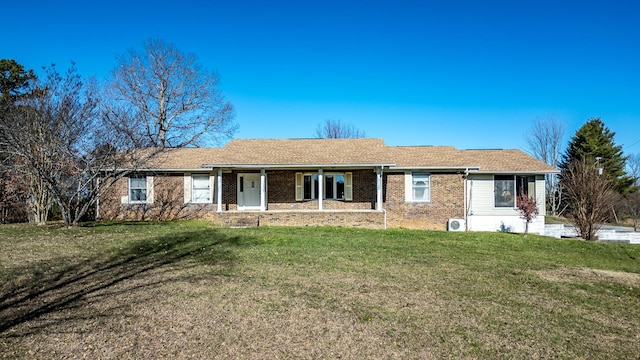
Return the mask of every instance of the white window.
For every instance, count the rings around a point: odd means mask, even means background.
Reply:
[[[494,203],[495,207],[507,207],[511,208],[516,207],[518,195],[522,194],[530,196],[535,198],[535,176],[496,175],[494,175]]]
[[[430,201],[430,173],[412,173],[412,194],[411,201],[422,201],[426,202]]]
[[[129,178],[129,203],[147,203],[147,176],[134,176]]]
[[[192,184],[192,191],[191,198],[193,203],[211,203],[211,193],[210,178],[208,174],[194,174],[191,176]]]
[[[352,175],[351,171],[346,173],[324,173],[323,192],[323,199],[347,200],[348,201],[352,200]],[[296,173],[296,200],[311,200],[318,199],[319,195],[318,178],[319,175],[315,173],[308,174]]]

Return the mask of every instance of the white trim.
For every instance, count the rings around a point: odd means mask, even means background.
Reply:
[[[407,171],[405,173],[405,202],[420,203],[431,203],[431,174],[424,169],[421,171],[415,171],[411,172]],[[422,174],[428,176],[428,186],[426,190],[428,191],[427,195],[427,199],[413,199],[413,179],[415,174]]]
[[[244,195],[244,189],[242,192],[242,197],[240,189],[245,187],[243,182],[242,187],[240,179],[246,180],[247,175],[248,176],[257,178],[260,183],[261,181],[261,174],[253,172],[254,173],[237,173],[237,206],[239,211],[252,210],[261,210],[261,204],[255,205],[240,205],[245,202]],[[260,195],[259,193],[260,199],[262,195],[262,190],[263,189],[259,188]]]
[[[146,177],[147,185],[147,199],[146,203],[151,204],[155,203],[154,202],[154,177],[152,176],[148,176]]]
[[[324,189],[324,177],[323,170],[319,168],[318,173],[318,192],[317,196],[318,202],[318,210],[322,211],[323,207]]]
[[[210,173],[191,173],[190,176],[190,182],[189,187],[190,193],[189,197],[191,203],[202,204],[208,204],[212,203],[213,195],[212,178]],[[194,185],[195,177],[204,177],[207,176],[208,190],[208,199],[205,201],[194,201],[194,192],[196,189]]]
[[[266,208],[266,203],[267,199],[266,198],[266,173],[264,169],[262,169],[260,175],[260,210],[265,212]]]
[[[405,171],[404,181],[405,187],[405,202],[412,202],[412,172],[409,171]]]
[[[336,169],[359,168],[393,167],[396,164],[382,163],[360,164],[354,163],[356,164],[203,164],[202,168],[222,168],[245,169],[289,169],[294,168],[301,169],[310,169],[308,170],[323,168],[331,170]]]
[[[186,172],[185,174],[184,172],[184,178],[183,193],[184,191],[183,197],[184,203],[190,203],[192,199],[191,182],[192,182],[191,177],[191,173]]]
[[[218,185],[216,189],[217,193],[217,212],[222,212],[222,169],[218,169],[218,173],[216,178],[217,182],[217,186]]]
[[[376,210],[382,210],[383,193],[382,176],[382,168],[378,168],[376,171]]]

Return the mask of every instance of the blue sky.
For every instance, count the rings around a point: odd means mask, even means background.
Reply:
[[[153,37],[171,42],[184,52],[196,53],[202,66],[219,71],[223,91],[236,108],[239,129],[235,138],[287,138],[314,137],[316,127],[327,119],[339,119],[364,131],[368,137],[382,137],[388,145],[452,145],[459,148],[526,148],[525,133],[536,118],[553,116],[566,124],[566,140],[591,117],[601,117],[626,153],[640,153],[640,1],[287,1],[84,1],[25,1],[12,1],[2,6],[4,35],[0,39],[0,57],[13,59],[33,70],[51,63],[66,67],[72,59],[82,74],[103,79],[116,64],[115,57]]]

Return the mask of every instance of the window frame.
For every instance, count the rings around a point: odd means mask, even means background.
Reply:
[[[330,200],[347,201],[348,183],[347,179],[350,173],[351,172],[327,172],[322,174],[323,178],[323,189],[322,200]],[[301,177],[301,190],[301,201],[310,201],[319,199],[318,180],[320,174],[313,172],[308,172],[304,173],[300,173]],[[342,193],[339,195],[339,178],[342,178]],[[328,188],[331,192],[333,197],[327,197]],[[330,177],[330,188],[328,180]],[[309,197],[306,196],[310,193]]]
[[[211,181],[211,175],[204,173],[193,173],[190,175],[191,179],[191,202],[196,204],[201,203],[212,203],[213,198],[212,193],[213,195],[213,187]],[[197,191],[201,191],[205,189],[208,194],[207,200],[197,200],[196,193]],[[207,186],[206,187],[196,187],[196,178],[200,178],[202,181],[205,177]]]
[[[499,174],[495,174],[493,177],[494,207],[499,209],[512,208],[510,209],[517,208],[518,204],[518,200],[520,193],[536,198],[536,175]],[[505,200],[500,203],[500,206],[498,202],[498,193],[500,192],[504,193],[505,191],[509,193],[500,196],[511,196],[509,203]],[[510,181],[511,186],[508,188],[500,187],[499,190],[497,181]],[[533,194],[530,193],[532,189]]]
[[[144,175],[133,175],[128,177],[128,202],[132,204],[147,204],[149,199],[148,176]],[[140,193],[144,195],[144,200],[133,200],[133,190],[144,190]],[[143,179],[144,187],[133,187],[132,183],[134,179]]]
[[[406,196],[406,201],[409,202],[423,203],[427,203],[431,202],[431,173],[423,171],[416,171],[406,174],[410,176],[408,176],[406,182],[407,189]],[[418,187],[416,187],[416,178],[419,177],[426,178],[426,184]],[[420,199],[416,198],[416,189],[424,189],[423,198]]]

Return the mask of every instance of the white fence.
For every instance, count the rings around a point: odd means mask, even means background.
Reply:
[[[640,244],[640,232],[626,231],[622,231],[614,229],[601,229],[597,232],[597,236],[600,241],[627,241],[631,244]],[[572,225],[558,224],[545,224],[545,234],[543,235],[557,238],[566,237],[574,237],[578,236],[576,229]]]

